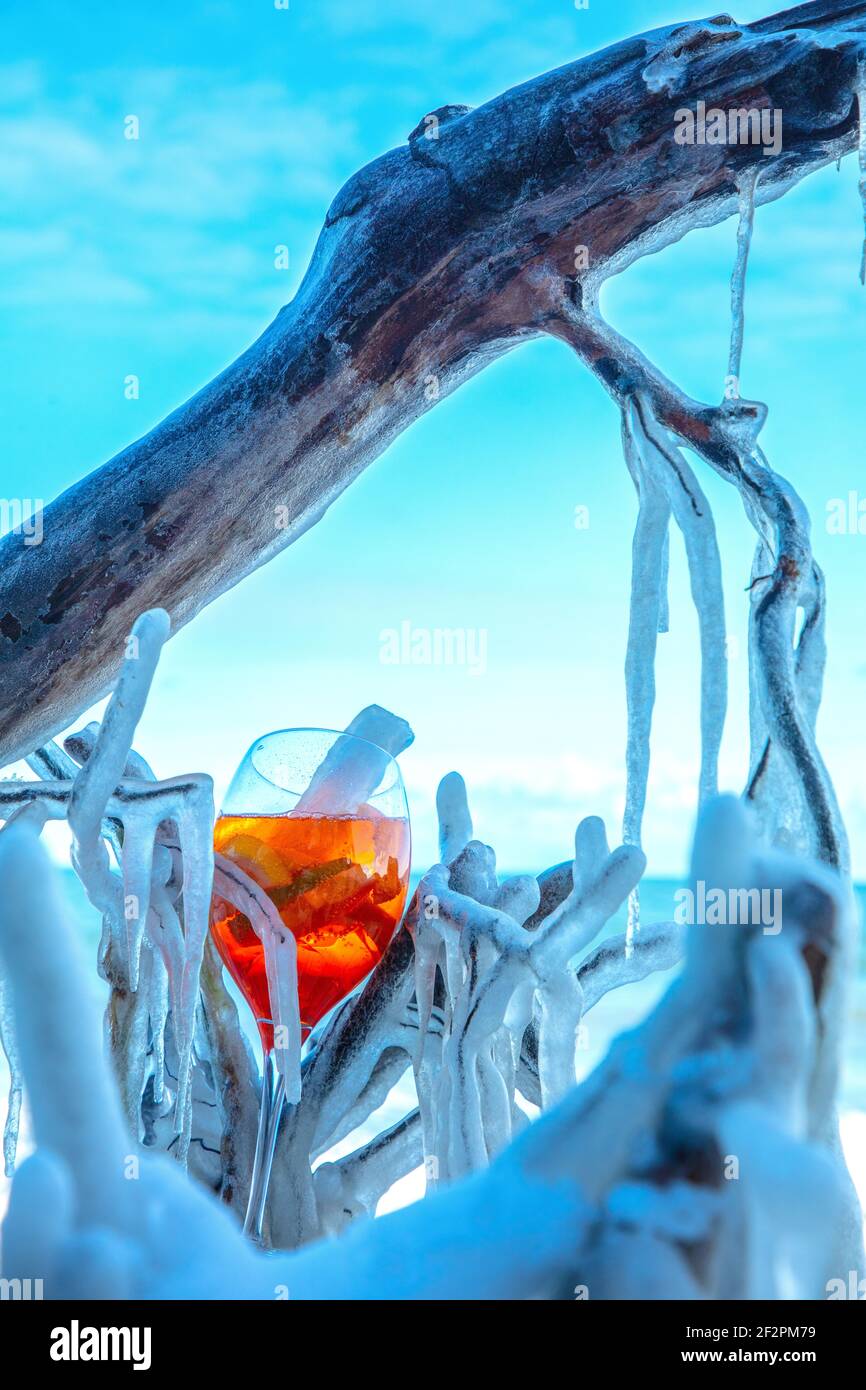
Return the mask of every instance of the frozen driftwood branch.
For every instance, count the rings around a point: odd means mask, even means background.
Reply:
[[[7,763],[42,744],[109,689],[113,655],[142,610],[159,606],[169,612],[173,629],[316,522],[331,502],[394,438],[431,405],[429,380],[435,377],[440,399],[517,342],[552,330],[550,295],[539,287],[555,282],[576,308],[592,306],[601,281],[642,255],[738,211],[740,179],[760,165],[757,202],[778,198],[800,178],[857,147],[859,58],[866,36],[866,5],[860,0],[818,0],[748,26],[726,16],[654,30],[539,77],[473,110],[449,105],[423,119],[407,142],[356,173],[328,211],[309,270],[294,300],[236,362],[153,431],[74,487],[45,511],[43,544],[33,549],[10,535],[0,545],[0,762]],[[728,109],[755,106],[784,112],[784,148],[771,158],[756,144],[677,145],[674,114],[703,100]],[[734,457],[702,405],[683,421],[677,400],[663,424],[716,457]],[[608,338],[595,357],[594,367],[612,388],[624,376],[623,356]],[[39,692],[39,700],[21,701],[21,688]],[[589,271],[574,273],[584,248]]]

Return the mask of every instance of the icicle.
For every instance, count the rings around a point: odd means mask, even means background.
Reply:
[[[127,957],[130,989],[138,989],[139,962],[150,903],[154,845],[157,829],[151,809],[145,804],[140,807],[129,807],[124,819],[124,835],[121,857],[123,876],[124,914],[126,925]]]
[[[665,576],[665,550],[670,518],[670,505],[664,492],[643,459],[632,426],[633,403],[629,401],[623,413],[623,443],[625,457],[638,494],[639,510],[633,539],[630,614],[625,669],[628,729],[626,759],[626,803],[623,821],[623,837],[627,844],[640,845],[650,759],[650,736],[655,695],[654,669],[657,638],[664,613],[662,593]],[[629,954],[640,923],[639,895],[636,888],[629,898],[626,950]]]
[[[264,946],[266,973],[275,1033],[274,1055],[277,1069],[284,1082],[286,1099],[289,1104],[297,1104],[301,1093],[300,1055],[301,1051],[301,1031],[297,977],[297,949],[294,937],[285,927],[276,909],[262,889],[228,858],[215,854],[214,859],[214,892],[245,915]]]
[[[418,901],[416,913],[409,924],[414,946],[414,975],[418,1017],[418,1038],[412,1057],[412,1064],[421,1122],[424,1157],[432,1159],[438,1157],[437,1108],[438,1092],[436,1082],[441,1072],[442,1042],[430,1038],[430,1024],[433,1013],[435,984],[438,964],[442,954],[442,942],[437,932],[423,917],[423,905]],[[432,1188],[439,1176],[436,1163],[429,1163],[426,1175],[428,1188]],[[449,1014],[452,1003],[449,997],[448,1008]]]
[[[152,948],[148,948],[151,954],[151,982],[149,996],[152,1045],[151,1072],[153,1084],[153,1099],[155,1104],[159,1105],[163,1104],[165,1089],[165,1038],[170,998],[169,983],[164,958]]]
[[[659,605],[658,634],[663,635],[670,631],[669,591],[670,547],[670,532],[668,528],[664,538],[661,562],[661,573],[659,595]]]
[[[737,233],[737,252],[731,280],[731,331],[726,395],[738,398],[744,335],[744,302],[746,274],[754,224],[755,196],[760,170],[757,165],[744,173],[737,182],[739,198],[739,221]]]
[[[287,929],[276,930],[269,925],[262,934],[269,996],[274,1017],[274,1055],[278,1071],[286,1086],[286,1099],[289,1104],[297,1104],[300,1098],[300,1058],[301,1036],[298,1012],[297,949],[294,935]]]
[[[187,1099],[202,958],[209,925],[213,878],[213,795],[211,778],[202,778],[195,801],[185,797],[175,817],[183,860],[183,894],[184,958],[178,1015],[174,1019],[175,1034],[179,1055],[179,1083],[178,1112],[183,1110]]]
[[[424,919],[424,902],[419,902],[416,914],[408,926],[413,936],[414,954],[415,994],[418,1013],[418,1038],[412,1060],[417,1072],[423,1063],[426,1037],[433,1011],[437,968],[442,951],[442,943],[438,934]]]
[[[623,826],[624,842],[639,846],[649,768],[651,724],[655,690],[653,673],[657,632],[667,630],[667,573],[671,511],[683,533],[688,558],[692,595],[698,615],[701,639],[701,759],[700,796],[701,804],[717,791],[718,756],[727,706],[727,662],[722,637],[725,627],[720,557],[710,509],[693,473],[667,432],[655,422],[648,399],[636,396],[624,416],[624,445],[627,461],[638,490],[641,506],[633,551],[632,604],[626,672],[629,725],[626,810]],[[630,893],[627,912],[626,957],[630,957],[640,924],[639,887]],[[742,290],[736,296],[742,320]]]
[[[7,1113],[3,1137],[4,1170],[6,1176],[11,1178],[14,1172],[18,1140],[23,1085],[17,1048],[15,1040],[11,1003],[8,998],[8,989],[0,975],[0,1045],[7,1061],[10,1076]]]
[[[725,615],[721,562],[714,523],[709,504],[692,470],[669,434],[655,421],[650,403],[644,396],[637,396],[633,427],[642,433],[644,451],[654,450],[662,467],[661,476],[678,526],[683,534],[689,569],[691,592],[699,623],[701,654],[701,769],[699,785],[699,804],[703,804],[718,791],[718,759],[727,709],[727,654],[724,643]]]
[[[156,847],[154,859],[154,874],[151,889],[156,923],[148,922],[148,935],[154,947],[160,953],[167,978],[169,1003],[174,1014],[179,1017],[181,1012],[181,993],[183,969],[185,957],[185,943],[177,908],[167,885],[172,872],[172,865],[174,854],[179,859],[179,851],[172,852],[161,844]]]

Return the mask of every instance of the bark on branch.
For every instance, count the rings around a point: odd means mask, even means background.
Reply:
[[[739,26],[727,15],[640,35],[517,87],[476,110],[446,106],[437,111],[438,139],[427,138],[432,122],[423,119],[407,143],[359,171],[335,197],[301,289],[260,338],[234,364],[142,439],[66,492],[44,514],[44,543],[30,548],[14,533],[0,543],[0,765],[32,750],[107,691],[113,674],[112,656],[143,609],[165,607],[175,631],[203,607],[314,524],[340,492],[433,402],[424,385],[435,376],[441,398],[518,341],[554,328],[563,289],[577,310],[594,302],[600,281],[691,229],[720,221],[737,209],[736,177],[752,164],[762,165],[757,201],[775,199],[806,174],[852,149],[857,136],[856,70],[866,39],[865,0],[820,0],[751,25]],[[758,106],[782,110],[785,140],[780,155],[765,158],[760,145],[691,146],[674,143],[674,113],[699,101],[725,109]],[[588,248],[589,271],[575,272],[575,248]],[[617,373],[614,360],[592,362],[599,375]]]

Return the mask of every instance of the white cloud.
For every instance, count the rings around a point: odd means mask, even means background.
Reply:
[[[60,104],[41,97],[21,110],[0,115],[0,179],[9,195],[34,207],[56,209],[64,200],[98,196],[106,205],[186,221],[242,220],[261,202],[331,196],[337,167],[357,150],[356,128],[351,117],[294,101],[284,84],[259,81],[228,83],[209,72],[169,70],[135,74],[126,82],[118,80],[124,109],[118,109],[116,89],[110,109],[106,99],[98,114],[83,111],[75,95]],[[123,120],[129,114],[139,118],[139,139],[125,139]]]
[[[295,101],[285,83],[259,80],[233,81],[209,70],[147,69],[121,74],[89,74],[60,98],[42,84],[35,69],[0,68],[0,86],[7,98],[0,110],[0,182],[8,201],[0,221],[0,261],[8,271],[2,298],[6,306],[75,303],[145,304],[162,288],[177,286],[186,304],[208,305],[216,315],[239,304],[261,308],[265,319],[288,297],[287,279],[275,279],[274,246],[287,243],[297,271],[306,259],[311,205],[316,222],[344,178],[362,161],[355,119],[346,107]],[[124,138],[124,116],[139,117],[139,140]]]

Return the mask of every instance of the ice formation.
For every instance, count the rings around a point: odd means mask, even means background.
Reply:
[[[37,1148],[16,1174],[3,1234],[3,1277],[41,1277],[54,1297],[469,1298],[571,1297],[578,1284],[592,1297],[824,1297],[828,1281],[860,1268],[847,1173],[828,1141],[838,1058],[838,951],[850,926],[850,903],[832,872],[777,851],[761,849],[746,806],[728,797],[707,803],[699,822],[690,877],[733,887],[784,885],[785,927],[778,937],[740,927],[689,930],[684,969],[643,1025],[617,1042],[597,1071],[496,1153],[508,1107],[490,1086],[501,1002],[491,998],[496,961],[478,989],[486,1042],[472,1046],[479,1070],[447,1079],[471,1093],[470,1133],[448,1136],[447,1162],[483,1143],[472,1177],[440,1184],[426,1202],[376,1221],[358,1221],[337,1240],[313,1241],[300,1251],[264,1256],[245,1240],[231,1211],[164,1156],[145,1156],[131,1169],[127,1123],[99,1044],[99,1028],[82,964],[32,821],[24,817],[0,833],[0,957],[8,981]],[[409,1118],[359,1153],[316,1170],[313,1192],[322,1233],[333,1234],[370,1207],[393,1171],[418,1161]],[[476,944],[501,949],[511,929],[495,910],[445,881],[490,892],[489,857],[469,844],[431,876],[451,919],[463,912]],[[364,994],[375,1040],[363,1066],[349,1050],[350,1083],[321,1123],[320,1142],[357,1091],[361,1073],[382,1062],[380,1022],[411,954],[402,931]],[[611,867],[596,823],[580,833],[574,879],[584,876],[597,913],[628,890],[631,873]],[[636,976],[648,932],[627,964],[622,943],[604,942],[577,971],[581,990],[612,961],[611,985]],[[542,959],[565,958],[578,913],[573,903],[537,925]],[[551,1085],[536,1073],[526,1035],[509,1060],[526,1096]],[[443,1051],[455,1036],[456,1010],[448,1004],[443,1027],[431,1029]],[[365,1027],[360,1001],[343,1009],[342,1029]],[[665,933],[655,965],[675,959],[678,945]],[[523,914],[529,892],[514,885],[506,896]],[[460,1008],[468,986],[461,964],[454,1004]],[[740,1163],[739,1182],[724,1181],[731,1154]],[[347,1078],[330,1057],[335,1090]],[[367,1081],[365,1108],[383,1088]],[[315,1140],[315,1118],[309,1114],[306,1134]],[[406,1026],[405,1049],[419,1022]]]
[[[23,1091],[19,1057],[15,1040],[12,1011],[8,998],[8,989],[0,973],[0,1046],[7,1060],[10,1081],[3,1139],[4,1170],[5,1176],[11,1178],[14,1172]]]
[[[274,1126],[284,1099],[291,1104],[277,1139],[277,1159],[264,1231],[270,1244],[290,1247],[343,1228],[354,1215],[372,1211],[391,1183],[425,1159],[431,1186],[485,1165],[526,1123],[519,1096],[548,1107],[573,1085],[576,1038],[583,1014],[608,989],[673,963],[680,954],[680,932],[670,923],[649,928],[640,952],[627,963],[620,940],[590,951],[593,940],[640,878],[645,859],[634,845],[608,852],[602,823],[590,817],[577,830],[574,863],[535,878],[497,880],[493,851],[474,840],[464,783],[456,773],[443,779],[437,800],[443,861],[426,875],[391,949],[358,998],[347,1001],[321,1032],[301,1069],[294,942],[264,892],[231,861],[210,853],[213,809],[209,778],[193,775],[160,782],[130,745],[168,628],[164,613],[148,613],[137,622],[104,721],[36,752],[30,760],[41,780],[0,783],[0,802],[10,831],[22,819],[38,830],[46,817],[67,815],[73,832],[73,863],[104,923],[98,966],[110,986],[107,1031],[127,1126],[144,1149],[167,1149],[236,1210],[245,1206],[256,1136],[256,1100],[260,1085],[211,945],[205,950],[201,922],[212,888],[248,917],[263,940],[275,1020],[284,1036],[272,1114]],[[412,738],[405,722],[373,706],[356,717],[311,785],[310,803],[335,777],[363,803],[381,777],[386,751],[399,752]],[[317,1160],[367,1119],[410,1065],[415,1068],[420,1106],[397,1125],[339,1161]],[[20,1082],[11,1012],[5,1007],[3,1035],[13,1077],[7,1152],[11,1167]],[[385,749],[355,740],[375,735]]]
[[[609,991],[681,960],[684,930],[669,922],[597,941],[606,923],[637,886],[646,861],[636,842],[609,849],[602,821],[589,817],[577,827],[573,860],[539,876],[499,880],[493,850],[473,838],[466,788],[455,772],[442,779],[437,797],[441,861],[424,876],[401,929],[367,984],[333,1013],[301,1064],[294,945],[263,892],[230,861],[211,857],[212,795],[206,776],[157,780],[130,745],[167,627],[163,613],[138,620],[104,722],[32,755],[40,781],[0,783],[2,1030],[15,1099],[27,1087],[38,1152],[16,1174],[4,1236],[4,1275],[50,1270],[50,1291],[96,1297],[268,1295],[283,1283],[298,1297],[362,1297],[371,1290],[389,1296],[551,1296],[578,1280],[600,1296],[626,1296],[649,1258],[668,1297],[820,1296],[827,1280],[861,1267],[856,1204],[838,1149],[834,1105],[853,905],[843,882],[829,784],[813,746],[822,669],[820,584],[786,593],[780,542],[805,544],[802,506],[755,452],[744,459],[776,530],[756,510],[759,566],[776,560],[784,604],[772,585],[752,616],[756,688],[749,806],[715,796],[717,754],[725,703],[724,667],[713,644],[724,630],[718,555],[706,500],[659,412],[651,384],[632,392],[625,415],[626,451],[642,497],[683,529],[703,640],[701,807],[691,878],[741,893],[772,886],[785,893],[784,931],[768,938],[759,926],[689,930],[683,972],[645,1023],[575,1090],[575,1048],[584,1016]],[[274,1008],[287,1033],[279,1084],[290,1104],[279,1132],[263,1237],[280,1254],[265,1262],[238,1232],[252,1169],[259,1081],[204,927],[212,885],[253,922],[265,945]],[[73,862],[104,922],[99,965],[111,988],[107,1022],[118,1092],[107,1075],[76,955],[36,840],[46,817],[67,815],[74,834]],[[409,1066],[416,1079],[418,1107],[338,1160],[325,1157],[377,1110]],[[648,760],[647,684],[636,680],[630,693],[632,805],[642,805]],[[365,1223],[390,1185],[423,1162],[431,1197],[412,1211]],[[661,608],[662,550],[658,525],[635,553],[651,565],[656,588],[633,638],[650,661]],[[386,755],[364,753],[353,767],[348,739],[321,774],[368,796]],[[410,739],[409,728],[382,711],[363,711],[348,731],[372,730],[396,751]],[[812,606],[787,669],[780,643],[794,651],[792,604],[802,591]],[[777,757],[773,743],[784,711],[786,740],[799,736],[798,757]],[[723,1157],[735,1152],[743,1168],[739,1184],[724,1183]],[[792,1175],[783,1190],[773,1185],[778,1162]],[[188,1164],[177,1165],[149,1157],[162,1148]],[[14,1104],[7,1131],[7,1161],[14,1150]],[[127,1187],[131,1146],[139,1189]],[[823,853],[824,866],[802,854],[809,843]],[[529,1124],[532,1106],[549,1113]]]
[[[731,333],[728,366],[728,394],[738,397],[745,326],[745,293],[746,275],[754,225],[756,189],[760,175],[760,168],[756,167],[745,172],[738,181],[739,207],[739,218],[737,232],[737,252],[731,282]]]
[[[9,825],[16,817],[67,818],[73,835],[72,863],[103,923],[98,969],[111,988],[106,1025],[125,1111],[133,1134],[143,1142],[148,1128],[170,1129],[172,1150],[182,1159],[187,1156],[192,1130],[192,1074],[197,1048],[207,1058],[206,1030],[199,1014],[200,977],[214,878],[212,781],[198,774],[159,782],[131,745],[168,629],[168,616],[159,610],[143,614],[130,634],[117,685],[100,726],[90,726],[68,739],[65,750],[51,743],[28,759],[42,780],[0,783],[0,808]],[[217,868],[217,890],[247,915],[264,942],[277,1022],[281,1024],[276,1060],[289,1098],[296,1099],[300,1086],[300,1031],[294,975],[295,945],[265,894],[232,865],[221,860]],[[8,1164],[14,1160],[18,1108],[17,1070],[14,1066],[5,1146]],[[10,1040],[7,1052],[14,1058],[14,1043]]]

